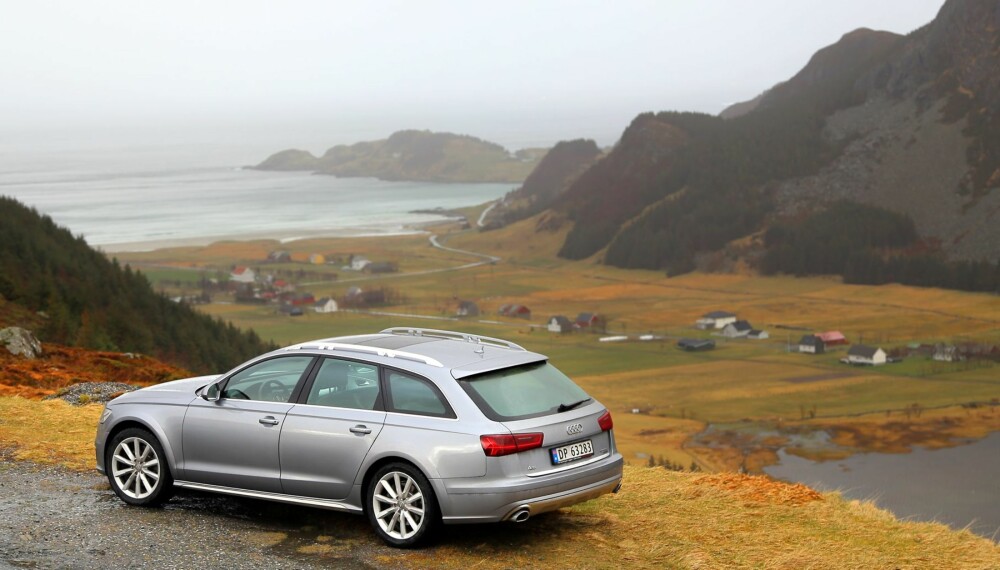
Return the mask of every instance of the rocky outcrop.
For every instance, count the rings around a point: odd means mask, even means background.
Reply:
[[[18,327],[9,327],[0,330],[0,345],[2,345],[12,354],[16,356],[23,356],[24,358],[33,359],[40,357],[43,353],[42,347],[40,341],[33,335],[31,331]]]

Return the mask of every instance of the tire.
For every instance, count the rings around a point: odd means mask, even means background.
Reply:
[[[128,428],[117,434],[109,444],[105,463],[107,476],[113,490],[119,498],[130,505],[145,506],[157,506],[167,501],[173,493],[173,481],[162,446],[153,434],[143,428]]]
[[[404,463],[390,463],[378,469],[372,477],[365,493],[365,512],[374,531],[389,546],[400,548],[412,548],[429,539],[440,522],[440,516],[436,499],[433,489],[424,475],[412,465]]]

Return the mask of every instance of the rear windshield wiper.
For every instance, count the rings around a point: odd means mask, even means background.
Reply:
[[[574,409],[583,404],[593,399],[589,397],[572,403],[566,404],[560,404],[557,409],[559,413],[567,411]]]

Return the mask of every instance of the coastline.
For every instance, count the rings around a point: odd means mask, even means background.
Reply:
[[[140,253],[180,247],[199,247],[221,242],[270,240],[280,244],[286,244],[301,240],[325,238],[395,237],[413,235],[426,235],[430,233],[429,228],[459,220],[460,216],[456,215],[451,211],[433,214],[428,210],[415,213],[438,215],[438,219],[409,223],[392,228],[365,227],[324,230],[254,232],[221,234],[102,244],[89,244],[94,248],[106,254],[123,253]]]

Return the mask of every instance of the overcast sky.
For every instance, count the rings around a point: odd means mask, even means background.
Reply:
[[[611,145],[635,114],[645,111],[688,110],[716,113],[732,102],[748,99],[799,70],[816,50],[861,26],[906,34],[932,20],[944,0],[807,0],[501,1],[256,1],[171,0],[167,2],[74,0],[62,2],[5,2],[0,17],[0,119],[5,136],[60,136],[79,131],[98,138],[120,132],[159,137],[257,138],[277,147],[296,146],[319,151],[334,143],[381,137],[401,128],[422,128],[474,134],[513,147],[586,136]]]

